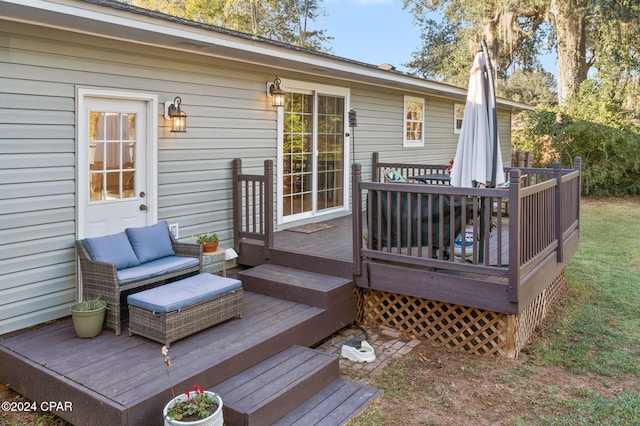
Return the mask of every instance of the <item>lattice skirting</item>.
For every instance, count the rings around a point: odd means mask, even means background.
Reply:
[[[549,308],[560,296],[565,288],[564,269],[537,298],[520,314],[505,314],[409,296],[364,288],[356,288],[358,308],[358,322],[370,325],[383,325],[411,335],[429,340],[452,349],[483,355],[496,355],[509,358],[517,358],[520,351],[545,317]]]

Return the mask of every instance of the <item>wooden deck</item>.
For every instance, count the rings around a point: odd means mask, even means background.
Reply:
[[[298,234],[285,230],[273,231],[273,169],[271,160],[266,160],[263,175],[242,174],[242,160],[234,160],[233,176],[234,222],[234,241],[240,264],[257,265],[268,263],[319,272],[331,271],[333,275],[354,279],[358,303],[358,321],[375,321],[407,331],[403,321],[392,314],[402,305],[401,317],[412,323],[432,323],[440,318],[450,318],[450,308],[457,312],[461,334],[470,333],[456,347],[470,348],[477,353],[497,353],[515,357],[563,287],[565,265],[578,248],[581,175],[581,161],[577,157],[572,168],[562,168],[558,162],[551,168],[504,169],[509,185],[496,188],[470,188],[414,183],[412,176],[441,173],[445,166],[379,162],[378,155],[373,153],[372,181],[363,181],[361,164],[353,164],[351,170],[351,211],[359,213],[328,221],[334,227],[309,234]],[[451,250],[457,237],[467,229],[473,245],[472,256],[453,256]],[[488,322],[499,321],[500,332],[479,330],[486,338],[476,342],[474,327]],[[384,171],[397,170],[407,178],[405,183],[383,182]],[[426,318],[434,309],[441,311],[437,318]],[[459,338],[459,334],[441,337],[448,342]]]
[[[161,409],[171,397],[171,391],[161,351],[161,344],[137,336],[117,335],[106,329],[95,339],[80,339],[76,337],[70,319],[65,319],[3,338],[0,342],[0,381],[33,401],[72,401],[72,411],[54,413],[70,422],[79,425],[136,425],[161,423]],[[173,365],[169,368],[175,391],[179,393],[197,384],[206,389],[216,390],[216,385],[246,369],[294,345],[311,346],[353,321],[354,308],[339,312],[245,291],[243,319],[233,319],[173,343],[170,350]]]
[[[308,233],[297,232],[289,230],[283,230],[274,233],[274,248],[277,249],[290,251],[296,253],[303,253],[316,256],[347,261],[351,262],[353,259],[352,226],[352,220],[350,215],[321,222],[322,224],[330,226],[330,228],[307,234]]]

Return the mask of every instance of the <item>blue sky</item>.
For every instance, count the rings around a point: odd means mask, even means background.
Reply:
[[[389,63],[395,66],[399,71],[409,71],[402,64],[411,61],[413,51],[421,49],[420,30],[413,26],[413,18],[409,9],[403,9],[403,0],[324,0],[321,4],[328,16],[320,17],[317,21],[317,27],[327,30],[328,35],[334,37],[332,44],[334,55],[360,61],[375,65]],[[541,59],[544,67],[549,71],[556,74],[555,55],[548,55]]]
[[[402,64],[410,61],[413,52],[419,49],[421,45],[419,30],[413,26],[413,19],[410,11],[402,8],[403,0],[323,0],[322,5],[329,16],[318,18],[318,27],[326,29],[329,35],[335,37],[332,43],[333,51],[335,55],[376,65],[387,63],[394,65],[399,70],[408,71]]]

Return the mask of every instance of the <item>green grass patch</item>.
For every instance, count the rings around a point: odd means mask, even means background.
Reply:
[[[567,285],[573,289],[570,296],[565,298],[561,316],[547,325],[545,333],[535,350],[546,363],[560,365],[578,374],[591,373],[613,377],[621,377],[629,373],[640,377],[640,240],[638,234],[640,227],[640,207],[633,201],[614,201],[615,205],[608,209],[600,202],[589,202],[582,208],[579,250],[571,260],[566,270]]]
[[[547,417],[543,416],[540,418],[541,424],[555,425],[560,426],[591,425],[599,425],[603,426],[614,425],[636,425],[640,424],[640,395],[636,392],[627,392],[608,398],[594,392],[585,392],[581,390],[576,391],[576,398],[565,403],[566,409],[560,415],[552,417]]]

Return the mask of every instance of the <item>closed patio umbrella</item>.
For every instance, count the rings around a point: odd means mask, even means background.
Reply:
[[[504,173],[497,131],[497,115],[495,105],[495,91],[491,63],[485,42],[483,40],[481,50],[477,52],[470,74],[467,98],[460,135],[454,162],[451,168],[451,185],[458,187],[493,187],[504,183]]]

